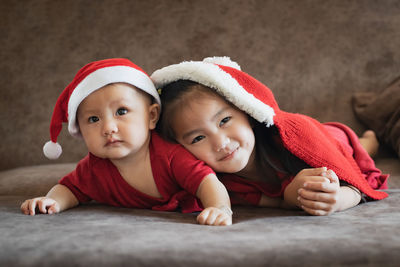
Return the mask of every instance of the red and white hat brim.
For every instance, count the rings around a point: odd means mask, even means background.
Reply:
[[[161,88],[170,83],[180,80],[190,80],[214,89],[237,107],[251,116],[255,119],[269,126],[274,124],[273,118],[275,114],[274,109],[260,100],[250,93],[235,79],[228,73],[218,66],[221,65],[226,66],[240,70],[239,65],[226,57],[216,57],[212,58],[207,58],[202,61],[185,61],[181,63],[168,66],[156,71],[150,76],[157,88]]]
[[[85,98],[95,91],[111,83],[123,82],[134,86],[151,95],[157,103],[161,105],[160,99],[156,89],[150,78],[143,72],[128,66],[111,66],[96,70],[83,79],[75,88],[70,97],[68,104],[68,130],[71,135],[79,137],[80,133],[79,127],[76,120],[76,116],[79,105]]]

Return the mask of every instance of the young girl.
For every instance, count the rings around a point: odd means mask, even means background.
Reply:
[[[61,148],[57,141],[63,122],[68,122],[69,132],[74,136],[82,137],[90,153],[79,162],[75,170],[63,178],[45,196],[26,200],[21,206],[22,213],[34,215],[37,207],[39,212],[47,214],[57,213],[91,200],[110,205],[134,208],[147,208],[155,210],[171,211],[180,208],[184,213],[203,210],[198,204],[195,195],[199,198],[204,209],[197,217],[199,224],[216,225],[230,225],[232,220],[228,193],[225,188],[218,180],[213,170],[197,159],[179,145],[169,143],[160,138],[153,130],[159,117],[160,107],[160,100],[154,85],[146,73],[127,59],[107,59],[87,64],[79,71],[73,80],[65,89],[57,101],[50,126],[51,140],[44,147],[44,154],[51,159],[58,158],[61,153]]]
[[[151,77],[159,90],[163,107],[163,112],[157,128],[165,138],[180,143],[198,158],[204,161],[218,173],[220,178],[230,193],[232,204],[244,203],[272,207],[299,207],[313,215],[326,215],[355,206],[362,200],[382,199],[388,196],[385,192],[374,190],[386,188],[387,175],[382,175],[351,129],[340,123],[328,123],[322,124],[307,116],[285,112],[279,109],[272,93],[266,86],[242,71],[237,64],[225,58],[208,58],[200,62],[191,61],[165,67],[154,72]],[[378,144],[374,132],[368,131],[363,135],[362,142],[371,152],[376,149]]]

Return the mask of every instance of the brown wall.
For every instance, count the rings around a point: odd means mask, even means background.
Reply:
[[[350,105],[351,92],[367,90],[379,90],[400,73],[400,5],[398,1],[349,1],[335,0],[305,1],[291,0],[275,1],[195,0],[97,1],[80,0],[68,1],[24,1],[2,0],[0,4],[0,73],[1,77],[0,98],[0,131],[2,138],[0,149],[0,170],[27,165],[53,163],[42,156],[42,146],[49,138],[48,128],[53,107],[58,96],[80,67],[91,61],[112,57],[127,57],[151,74],[157,68],[184,60],[199,60],[206,56],[227,55],[239,63],[243,69],[272,88],[282,109],[304,113],[325,121],[335,120],[349,124],[359,131],[363,128],[353,116]],[[64,128],[59,140],[65,150],[58,162],[75,162],[87,153],[81,141],[73,139]]]

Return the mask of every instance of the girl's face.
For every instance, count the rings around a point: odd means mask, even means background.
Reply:
[[[154,128],[158,119],[159,107],[157,104],[152,104],[149,97],[134,87],[123,83],[116,83],[104,87],[94,92],[83,100],[78,109],[77,116],[81,133],[88,149],[93,155],[103,158],[108,158],[112,161],[121,160],[130,157],[134,157],[147,152],[150,135],[150,130]]]
[[[198,95],[196,91],[187,93],[186,101],[175,110],[172,125],[176,140],[198,158],[206,163],[217,172],[232,173],[236,173],[245,169],[251,168],[250,165],[254,167],[254,150],[255,140],[254,133],[249,121],[248,116],[218,95],[203,92]]]

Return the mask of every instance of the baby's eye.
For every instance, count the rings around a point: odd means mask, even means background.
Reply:
[[[194,144],[200,141],[206,137],[203,136],[199,136],[195,137],[192,141],[191,144]]]
[[[90,123],[94,123],[100,120],[99,119],[97,116],[92,116],[88,118],[88,122]]]
[[[118,115],[124,115],[129,111],[125,108],[119,108],[116,113]]]
[[[221,126],[228,122],[229,120],[230,122],[231,117],[226,117],[224,118],[220,121],[219,126]]]

